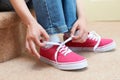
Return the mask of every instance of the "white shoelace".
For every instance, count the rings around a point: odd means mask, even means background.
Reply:
[[[88,38],[92,40],[97,41],[96,45],[94,46],[93,50],[96,51],[96,50],[99,45],[101,40],[101,36],[98,35],[95,31],[91,31],[88,36]]]
[[[61,43],[51,42],[45,42],[45,44],[52,45],[58,45],[58,47],[55,53],[54,57],[56,62],[57,62],[58,54],[60,52],[65,56],[71,52],[71,50],[67,47],[65,45],[66,43],[72,40],[72,37],[69,37],[69,38],[65,40],[65,41]],[[101,37],[95,32],[93,31],[89,33],[88,38],[93,40],[97,41],[97,42],[93,49],[95,51],[98,46],[99,46],[101,39]]]
[[[57,62],[58,54],[60,52],[65,56],[71,52],[71,50],[67,47],[65,45],[66,43],[72,40],[72,37],[69,37],[69,38],[65,40],[65,41],[61,43],[51,42],[45,42],[46,44],[51,45],[58,45],[58,47],[55,53],[54,57],[56,62]]]

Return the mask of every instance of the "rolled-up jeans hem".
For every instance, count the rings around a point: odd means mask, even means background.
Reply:
[[[56,34],[68,32],[68,28],[67,25],[62,25],[64,26],[54,27],[46,29],[45,28],[46,31],[49,35],[54,34]]]

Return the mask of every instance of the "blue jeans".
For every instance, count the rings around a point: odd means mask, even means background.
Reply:
[[[32,3],[36,14],[37,20],[47,32],[49,34],[54,34],[68,32],[70,30],[77,19],[76,10],[76,0],[28,0],[30,1],[26,4],[30,7],[32,6]],[[3,10],[13,10],[13,9],[9,1],[10,0],[0,0],[0,11]]]
[[[76,0],[32,0],[34,9],[37,17],[38,22],[40,23],[47,32],[48,34],[52,34],[61,33],[68,32],[70,30],[77,19],[76,10]]]

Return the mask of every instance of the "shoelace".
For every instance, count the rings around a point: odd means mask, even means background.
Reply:
[[[101,40],[101,36],[96,33],[95,31],[91,31],[88,36],[88,38],[92,40],[97,41],[96,45],[94,46],[93,50],[96,51],[96,50],[99,45]]]
[[[67,47],[64,45],[68,42],[71,41],[73,37],[69,37],[69,38],[65,40],[65,41],[61,43],[51,42],[45,42],[46,44],[51,45],[58,45],[58,47],[55,53],[54,57],[56,62],[57,62],[58,53],[63,50],[62,54],[65,56],[72,51]],[[88,36],[88,38],[93,40],[97,41],[97,42],[93,49],[95,51],[98,46],[99,46],[101,39],[101,38],[95,31],[91,31]]]
[[[92,31],[88,34],[88,38],[92,40],[97,41],[96,45],[94,46],[93,50],[96,51],[96,50],[99,45],[101,40],[101,36],[98,35],[100,34],[98,34],[94,31]],[[76,31],[75,35],[78,35],[79,33],[79,31]]]
[[[65,56],[71,52],[71,50],[67,47],[65,45],[66,43],[72,40],[72,37],[69,37],[69,38],[65,40],[65,41],[61,43],[51,42],[45,42],[45,44],[52,45],[58,45],[58,47],[55,53],[54,57],[56,62],[57,62],[58,54],[60,52]]]

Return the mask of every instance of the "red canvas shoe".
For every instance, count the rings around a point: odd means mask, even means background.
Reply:
[[[89,33],[88,38],[86,41],[87,42],[82,43],[69,41],[70,42],[66,43],[66,47],[67,45],[71,50],[76,51],[89,51],[102,52],[109,51],[115,49],[116,45],[115,41],[111,40],[113,39],[108,39],[102,38],[95,32],[93,31]],[[64,35],[64,40],[68,38],[69,36],[68,35],[70,34],[66,33]]]
[[[54,66],[55,67],[59,69],[66,70],[74,70],[81,69],[87,67],[87,60],[83,57],[79,55],[74,52],[72,52],[69,48],[62,44],[58,43],[51,43],[54,44],[52,47],[48,48],[40,48],[40,52],[41,58],[40,59],[44,62]]]

